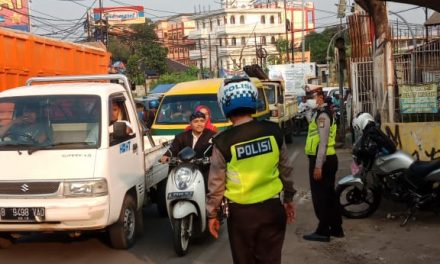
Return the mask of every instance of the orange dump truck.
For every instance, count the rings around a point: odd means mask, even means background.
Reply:
[[[110,53],[103,48],[86,45],[76,44],[69,42],[48,38],[10,29],[0,28],[0,92],[4,90],[24,85],[28,78],[40,76],[73,75],[96,74],[107,74],[110,61]],[[8,118],[12,109],[8,109],[8,105],[0,105],[0,124]]]

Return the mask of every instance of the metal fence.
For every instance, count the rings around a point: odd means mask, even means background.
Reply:
[[[419,45],[414,49],[405,51],[399,50],[399,52],[394,54],[394,63],[396,84],[395,111],[396,122],[427,122],[440,121],[439,105],[440,79],[440,40],[434,40]]]
[[[353,100],[352,105],[352,113],[355,115],[361,112],[365,112],[374,113],[375,108],[373,100],[374,96],[374,91],[373,66],[373,62],[371,58],[359,58],[351,60],[351,83]]]

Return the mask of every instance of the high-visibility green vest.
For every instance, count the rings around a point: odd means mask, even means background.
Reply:
[[[230,162],[227,163],[227,175],[225,197],[239,204],[252,204],[267,200],[273,197],[282,191],[283,185],[279,177],[278,165],[280,152],[276,141],[273,136],[267,136],[248,141],[235,144],[230,147],[231,154],[232,154]]]
[[[308,128],[308,132],[305,149],[305,154],[308,155],[316,156],[320,140],[318,128],[318,123],[317,125],[316,119],[319,115],[324,113],[329,115],[330,119],[332,120],[330,128],[330,134],[328,140],[326,151],[326,155],[335,155],[336,151],[334,147],[336,142],[336,133],[337,127],[332,117],[329,113],[325,112],[318,112],[317,114],[311,121]]]
[[[252,121],[236,126],[232,127],[220,133],[213,138],[213,142],[222,154],[225,159],[226,165],[226,189],[224,195],[230,200],[236,203],[243,204],[252,204],[264,201],[273,197],[282,191],[283,185],[279,177],[279,172],[278,167],[280,155],[280,150],[283,143],[283,135],[277,123],[265,121]]]

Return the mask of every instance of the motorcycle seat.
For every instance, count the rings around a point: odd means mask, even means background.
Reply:
[[[427,161],[416,161],[412,164],[411,164],[409,169],[411,173],[412,174],[419,177],[424,177],[428,175],[431,172],[439,168],[440,168],[440,159],[435,159],[437,160]]]

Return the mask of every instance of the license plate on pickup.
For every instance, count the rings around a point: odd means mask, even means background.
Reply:
[[[41,207],[11,207],[13,208],[7,207],[9,208],[0,208],[0,222],[4,221],[11,222],[40,222],[45,220],[45,208]]]
[[[180,199],[185,199],[192,198],[193,194],[193,191],[189,191],[185,192],[174,192],[168,193],[167,199],[169,200]]]

